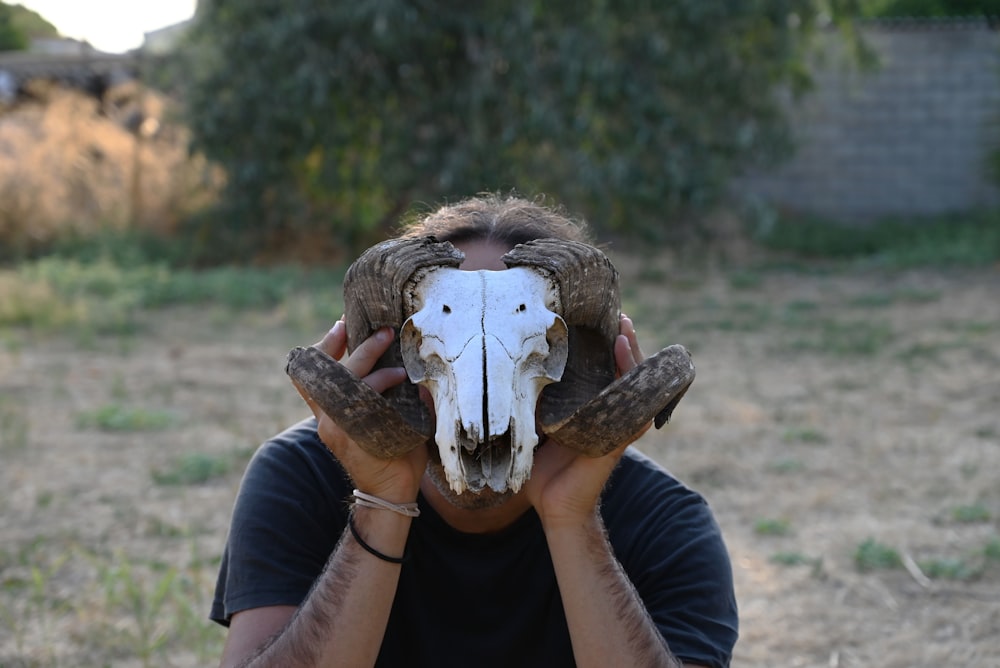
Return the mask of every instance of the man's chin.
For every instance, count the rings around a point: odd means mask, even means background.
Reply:
[[[513,492],[509,490],[497,492],[487,487],[477,493],[467,490],[460,494],[454,493],[449,484],[444,469],[438,458],[433,455],[428,463],[426,471],[427,476],[440,494],[451,504],[456,507],[467,510],[474,510],[492,508],[500,506],[513,496]]]

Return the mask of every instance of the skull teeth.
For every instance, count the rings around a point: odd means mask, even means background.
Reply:
[[[465,476],[465,481],[469,489],[474,492],[480,491],[487,486],[491,489],[500,492],[505,491],[509,488],[508,481],[512,464],[512,452],[509,434],[492,439],[485,443],[479,443],[470,451],[462,451],[460,457],[462,466]]]

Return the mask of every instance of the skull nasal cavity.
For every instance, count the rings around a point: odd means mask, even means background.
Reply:
[[[522,312],[526,311],[526,305],[522,303],[519,307],[518,309],[521,313]]]
[[[451,310],[450,306],[446,305],[443,305],[442,311],[446,314],[450,314]]]

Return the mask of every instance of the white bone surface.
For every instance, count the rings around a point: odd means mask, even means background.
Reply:
[[[535,426],[535,404],[544,385],[560,380],[568,355],[567,326],[557,314],[559,297],[555,284],[543,273],[524,266],[500,271],[464,271],[452,268],[434,268],[419,277],[407,296],[409,317],[400,332],[404,364],[411,380],[425,386],[433,397],[437,423],[435,438],[450,486],[457,493],[482,490],[486,486],[498,491],[518,490],[530,475],[534,449],[538,442]],[[476,447],[509,433],[510,447]]]

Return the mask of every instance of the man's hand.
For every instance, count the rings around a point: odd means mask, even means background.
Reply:
[[[428,454],[425,447],[418,447],[395,461],[379,459],[363,451],[316,403],[303,388],[293,381],[298,391],[317,419],[319,437],[344,467],[358,489],[396,503],[406,503],[414,500],[427,464]],[[379,393],[408,380],[403,367],[384,368],[372,371],[376,362],[392,343],[393,333],[392,328],[382,328],[357,347],[342,365]],[[347,346],[347,328],[341,319],[315,347],[339,362],[344,356]]]
[[[580,524],[592,516],[605,483],[629,444],[640,437],[650,427],[648,423],[626,443],[602,457],[588,457],[550,439],[544,441],[536,452],[531,476],[523,488],[545,526]],[[626,373],[643,361],[645,357],[639,345],[633,322],[622,313],[620,324],[620,333],[615,342],[615,357],[618,375]]]

